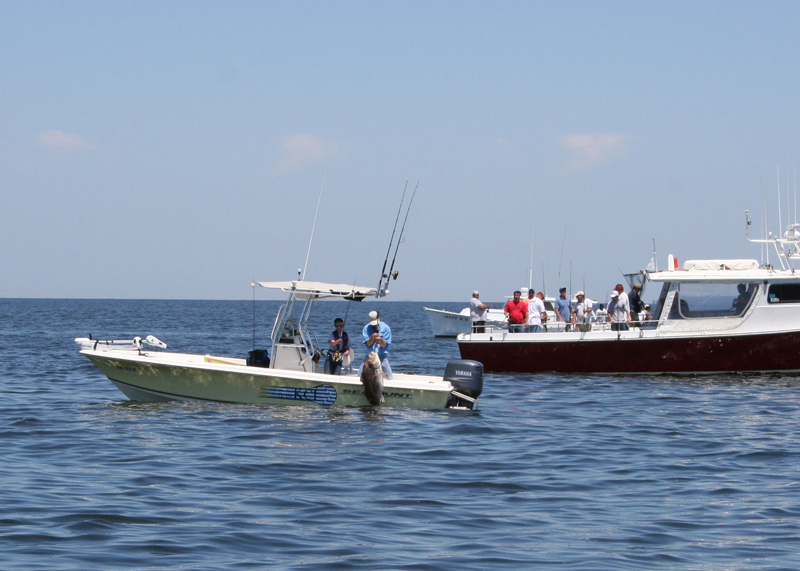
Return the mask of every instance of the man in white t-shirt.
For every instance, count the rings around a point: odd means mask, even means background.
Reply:
[[[628,297],[621,284],[617,284],[611,294],[612,301],[609,305],[609,317],[612,325],[611,326],[612,331],[628,331],[631,319],[630,312],[630,307]]]
[[[591,301],[587,300],[583,291],[579,291],[575,294],[577,301],[572,311],[572,322],[578,331],[591,331],[591,323],[593,316],[592,310],[593,306]]]
[[[479,300],[479,291],[474,291],[470,303],[470,317],[472,324],[472,333],[485,333],[485,323],[488,311],[488,307]]]
[[[543,316],[545,316],[546,310],[543,300],[544,296],[543,292],[539,292],[534,297],[533,290],[529,290],[528,307],[528,320],[526,330],[526,332],[536,333],[540,332]]]

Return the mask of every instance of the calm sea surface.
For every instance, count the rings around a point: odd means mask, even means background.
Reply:
[[[244,356],[253,346],[253,303],[216,301],[0,300],[0,569],[85,570],[409,569],[758,570],[800,569],[800,377],[623,378],[549,375],[488,375],[478,412],[176,403],[142,404],[130,402],[78,352],[74,337],[121,338],[154,334],[176,350]],[[334,317],[347,315],[349,333],[358,336],[368,311],[378,306],[394,334],[392,368],[441,375],[448,360],[459,357],[455,340],[434,339],[420,302],[321,303],[314,318],[320,337],[326,338]],[[264,348],[278,302],[258,301],[256,305],[256,346]],[[465,304],[432,304],[458,310]]]

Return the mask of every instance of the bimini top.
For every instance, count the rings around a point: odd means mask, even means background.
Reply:
[[[278,289],[288,293],[294,294],[297,299],[313,299],[334,297],[338,297],[356,301],[360,301],[367,297],[376,296],[377,292],[377,288],[368,288],[347,284],[331,284],[319,282],[303,281],[270,282],[255,282],[262,287],[272,289]]]
[[[790,270],[782,270],[769,267],[760,267],[759,261],[750,259],[715,259],[713,260],[690,260],[685,262],[682,269],[670,271],[648,272],[648,279],[654,282],[751,282],[772,279],[800,280],[800,273],[796,273]]]

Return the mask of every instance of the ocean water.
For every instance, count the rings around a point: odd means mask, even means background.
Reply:
[[[487,375],[478,411],[422,411],[384,408],[339,408],[130,402],[78,352],[74,337],[125,338],[154,334],[176,350],[244,356],[254,345],[263,349],[278,302],[79,300],[26,300],[0,299],[0,569],[85,570],[415,569],[714,570],[795,570],[800,568],[800,379],[792,377],[620,377],[541,375]],[[348,331],[357,337],[369,310],[379,307],[394,336],[393,368],[440,375],[447,361],[459,357],[455,340],[433,338],[420,302],[319,303],[314,319],[324,340],[334,317],[347,315]],[[432,304],[458,310],[463,304]]]

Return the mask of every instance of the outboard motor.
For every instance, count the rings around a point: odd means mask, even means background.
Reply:
[[[483,378],[484,368],[482,363],[472,360],[454,360],[447,363],[443,379],[453,384],[454,390],[451,394],[447,404],[448,407],[453,407],[473,409],[476,400],[482,392],[483,386]]]

